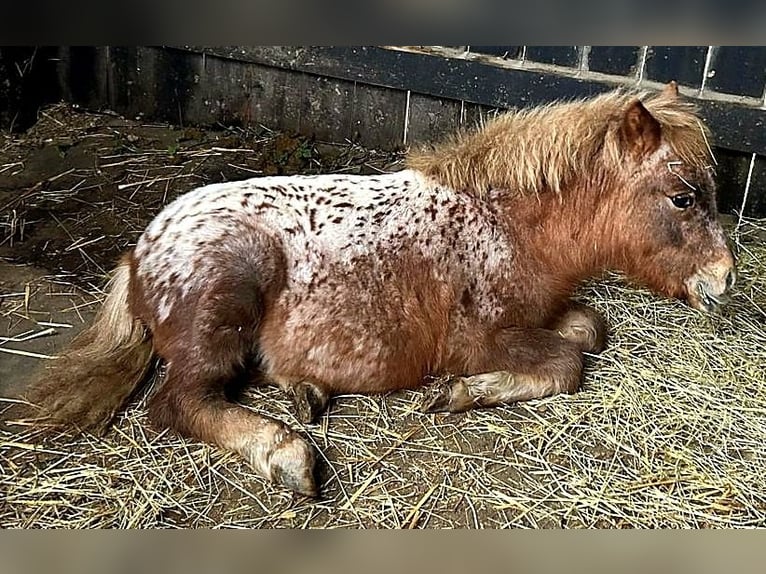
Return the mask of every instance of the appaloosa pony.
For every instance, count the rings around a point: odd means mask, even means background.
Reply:
[[[453,381],[429,394],[425,411],[458,411],[576,391],[580,385],[584,352],[599,352],[604,346],[606,327],[596,311],[569,300],[578,282],[613,268],[662,294],[686,299],[693,307],[710,311],[723,301],[734,281],[734,260],[717,217],[707,130],[673,83],[660,93],[637,94],[619,90],[582,101],[560,103],[499,116],[480,129],[459,135],[432,150],[412,153],[407,170],[378,176],[325,175],[257,178],[202,187],[179,197],[157,216],[116,269],[106,301],[95,321],[32,389],[32,397],[50,418],[82,428],[103,429],[147,377],[156,356],[165,361],[166,378],[148,401],[153,423],[242,454],[262,476],[306,495],[316,495],[313,450],[293,429],[229,401],[226,390],[232,382],[254,372],[293,395],[299,418],[309,423],[326,407],[329,397],[343,393],[375,393],[420,387],[428,374],[454,373]]]

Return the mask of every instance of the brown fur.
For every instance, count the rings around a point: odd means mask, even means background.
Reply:
[[[355,266],[355,277],[347,280],[358,287],[349,286],[344,296],[331,303],[311,325],[311,336],[285,332],[285,324],[290,308],[300,304],[298,298],[286,297],[272,307],[264,319],[259,334],[259,349],[269,360],[271,373],[279,373],[278,382],[287,391],[293,384],[307,381],[320,383],[325,391],[332,394],[385,392],[394,389],[415,388],[421,384],[424,377],[441,363],[449,328],[449,308],[454,305],[455,295],[449,287],[438,282],[421,257],[406,258],[400,257],[391,263],[396,267],[390,269],[390,279],[383,287],[378,299],[392,303],[367,309],[357,298],[367,296],[363,286],[387,265],[360,260]],[[370,361],[370,349],[357,343],[366,335],[380,341],[379,346],[386,354],[374,379],[360,375]],[[332,345],[334,362],[320,365],[304,360],[313,348],[321,345]],[[339,317],[347,317],[359,324],[359,332],[350,332],[339,325]],[[409,319],[405,322],[397,320],[402,313]],[[369,321],[362,316],[372,314]]]

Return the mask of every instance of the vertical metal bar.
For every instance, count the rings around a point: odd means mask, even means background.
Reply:
[[[711,66],[714,52],[714,46],[708,46],[705,63],[702,75],[700,87],[699,94],[697,94],[701,96],[706,87],[706,83]]]
[[[410,115],[410,103],[411,91],[407,90],[404,122],[403,141],[403,145],[407,146],[408,131],[408,127]]]
[[[648,54],[649,46],[641,46],[639,56],[639,60],[636,73],[636,83],[639,84],[642,82],[645,70],[646,61]]]

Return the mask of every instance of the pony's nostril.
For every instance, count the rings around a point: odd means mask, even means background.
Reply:
[[[726,285],[726,290],[728,290],[733,287],[736,281],[736,276],[737,274],[735,269],[731,269],[727,274],[725,283]]]

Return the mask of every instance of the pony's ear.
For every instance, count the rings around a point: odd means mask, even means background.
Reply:
[[[621,129],[622,137],[628,151],[635,157],[643,157],[653,152],[659,147],[661,135],[661,127],[659,123],[649,112],[639,100],[635,99],[627,108],[623,117]]]
[[[678,85],[675,80],[671,80],[665,87],[662,91],[662,95],[672,100],[678,99],[679,95]]]

